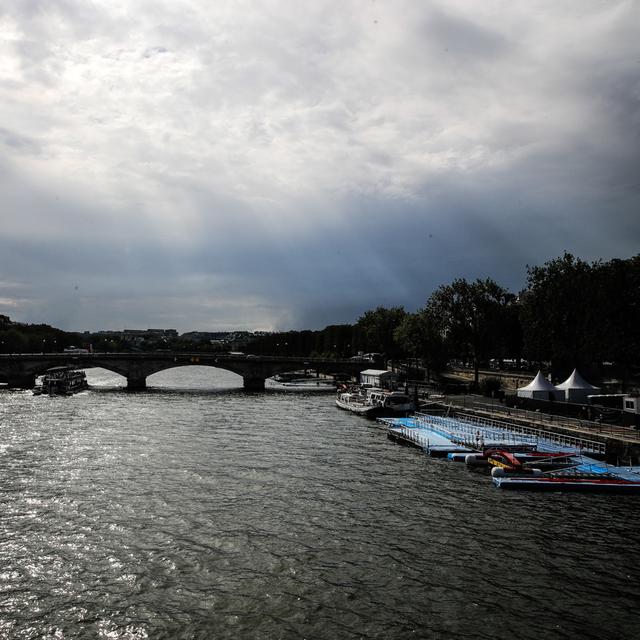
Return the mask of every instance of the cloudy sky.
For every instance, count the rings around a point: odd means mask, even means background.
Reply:
[[[631,257],[640,251],[640,2],[597,0],[314,0],[4,0],[0,5],[0,312],[22,322],[44,322],[69,330],[163,327],[185,330],[320,328],[332,323],[353,322],[365,311],[380,305],[418,309],[435,288],[458,277],[491,277],[515,292],[525,284],[527,264],[541,264],[567,250],[587,260]]]

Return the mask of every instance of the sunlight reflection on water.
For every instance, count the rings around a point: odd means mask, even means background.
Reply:
[[[0,450],[1,547],[0,634],[8,638],[405,638],[409,636],[445,638],[634,637],[639,618],[640,587],[628,565],[640,546],[634,533],[639,509],[635,497],[506,494],[492,488],[486,476],[390,443],[379,425],[337,410],[330,394],[270,390],[264,393],[244,393],[239,376],[196,366],[152,375],[148,393],[127,393],[123,378],[102,370],[88,371],[90,390],[69,398],[36,397],[27,392],[0,392],[2,443]]]

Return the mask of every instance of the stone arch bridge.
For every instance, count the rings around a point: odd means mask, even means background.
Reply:
[[[344,374],[356,377],[359,372],[371,366],[372,362],[351,360],[266,356],[172,352],[161,352],[127,353],[86,353],[0,354],[0,379],[13,388],[34,388],[36,377],[53,366],[72,365],[80,369],[99,367],[118,373],[127,379],[127,388],[131,390],[145,390],[147,376],[167,369],[193,365],[209,366],[224,369],[240,375],[243,379],[244,388],[248,390],[264,390],[266,379],[277,374],[305,369],[325,374]]]

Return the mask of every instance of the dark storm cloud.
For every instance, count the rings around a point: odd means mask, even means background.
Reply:
[[[329,323],[350,322],[375,305],[420,307],[434,289],[456,277],[492,277],[515,292],[524,285],[527,264],[538,264],[567,250],[589,260],[633,255],[640,244],[639,197],[640,47],[634,31],[640,19],[640,6],[623,2],[541,2],[513,5],[496,2],[394,2],[248,3],[76,1],[46,2],[12,1],[0,7],[0,195],[3,203],[0,242],[0,311],[20,320],[47,321],[72,329],[173,325],[181,330],[215,328],[317,328]]]

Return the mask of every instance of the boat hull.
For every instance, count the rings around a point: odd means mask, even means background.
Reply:
[[[380,408],[374,406],[368,405],[364,405],[353,403],[346,402],[336,399],[336,406],[341,409],[354,413],[357,415],[368,417],[377,417],[374,412]]]
[[[583,479],[577,478],[573,479],[565,478],[544,478],[536,477],[530,478],[508,477],[493,477],[493,484],[502,489],[537,491],[569,491],[592,492],[635,493],[640,493],[640,482],[627,481],[622,479]]]

